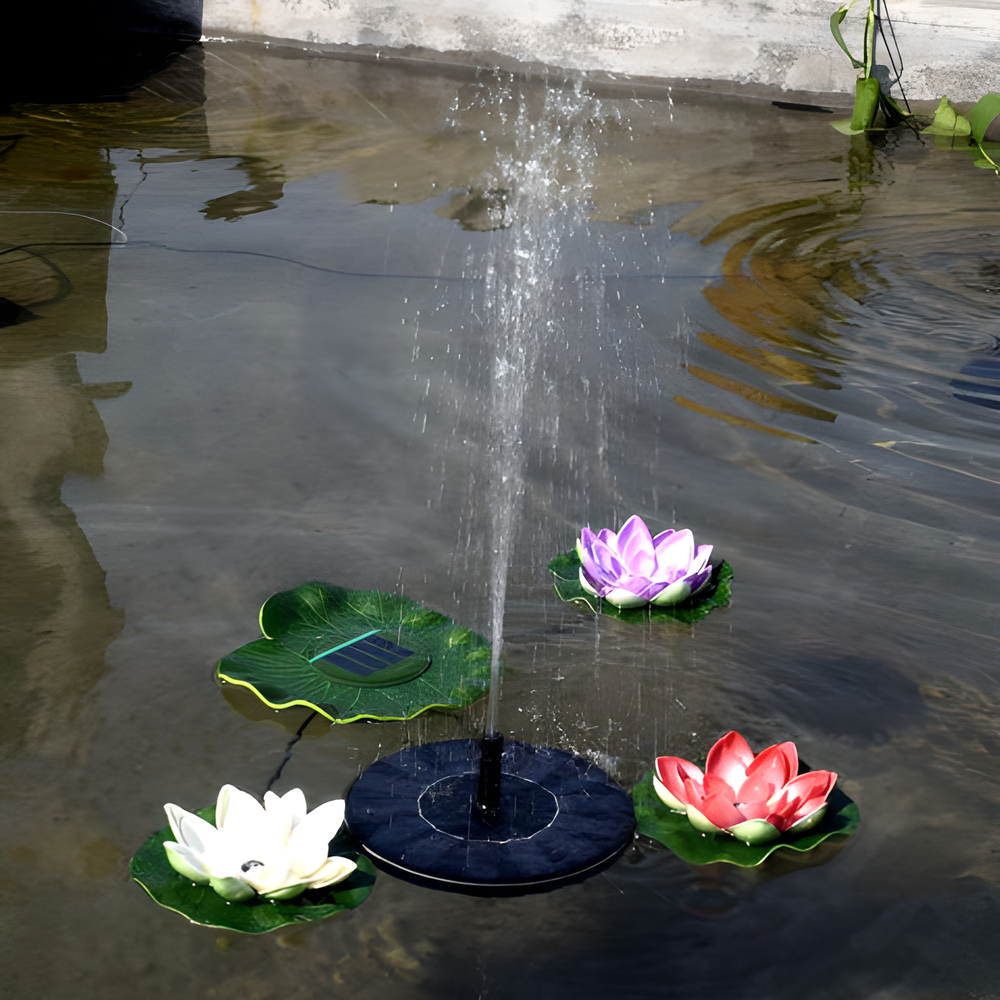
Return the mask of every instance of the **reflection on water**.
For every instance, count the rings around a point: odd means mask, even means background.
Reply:
[[[573,125],[587,160],[559,157],[536,179],[575,193],[551,251],[533,258],[545,305],[531,320],[553,331],[524,366],[521,526],[508,573],[501,729],[518,738],[580,751],[629,786],[664,752],[694,758],[731,727],[761,746],[793,737],[811,764],[840,772],[864,826],[834,857],[776,858],[760,871],[695,870],[645,840],[605,874],[549,896],[490,901],[430,894],[389,878],[351,915],[272,939],[243,939],[192,926],[154,907],[127,879],[123,859],[158,825],[164,800],[198,808],[226,781],[261,790],[306,717],[269,712],[212,683],[217,656],[254,637],[262,599],[310,578],[403,592],[484,631],[492,485],[483,481],[498,314],[524,313],[516,281],[493,273],[497,312],[483,311],[487,262],[523,271],[532,251],[519,214],[532,140],[558,121],[540,84],[461,74],[451,77],[246,46],[213,44],[191,50],[123,103],[16,107],[0,122],[2,210],[78,215],[0,215],[0,342],[5,780],[5,960],[21,997],[215,996],[490,997],[917,997],[990,996],[996,980],[997,846],[997,412],[990,406],[1000,232],[996,180],[906,136],[878,146],[846,140],[816,116],[692,93],[646,94],[608,85]],[[554,600],[544,566],[586,524],[618,526],[633,511],[657,527],[690,526],[736,568],[735,603],[692,628],[592,620]],[[308,726],[275,786],[333,798],[371,761],[410,743],[472,735],[482,727],[482,708],[398,725]]]
[[[87,191],[80,207],[109,219],[115,191],[110,169],[95,150],[85,147],[69,163],[24,134],[11,141],[3,156],[4,172],[20,181],[18,196],[0,218],[0,291],[3,301],[3,338],[0,344],[0,412],[4,413],[0,441],[0,563],[0,617],[4,639],[4,684],[2,741],[6,754],[31,746],[60,756],[79,743],[80,702],[105,671],[104,650],[124,624],[121,610],[111,607],[104,585],[104,574],[74,516],[60,498],[61,483],[68,474],[96,476],[102,472],[107,435],[93,400],[119,393],[123,388],[83,384],[74,351],[99,352],[105,348],[106,318],[104,303],[110,230],[106,222],[68,214],[49,214],[48,188],[68,174]]]

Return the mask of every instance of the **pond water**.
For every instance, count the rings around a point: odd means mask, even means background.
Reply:
[[[382,66],[213,42],[191,51],[124,101],[13,108],[3,116],[0,377],[2,493],[4,996],[14,997],[411,998],[949,998],[998,995],[998,600],[1000,569],[1000,182],[963,153],[939,150],[912,134],[851,140],[828,127],[831,117],[699,93]],[[267,595],[312,579],[400,592],[488,633],[497,345],[512,317],[534,329],[514,417],[516,527],[507,574],[502,732],[589,756],[629,789],[659,754],[698,755],[731,728],[759,747],[794,738],[811,766],[835,770],[862,812],[862,830],[825,866],[694,869],[643,837],[606,873],[555,893],[483,900],[421,889],[383,875],[363,907],[326,922],[256,938],[193,926],[153,904],[128,876],[128,857],[162,821],[163,802],[202,807],[225,781],[261,792],[304,713],[275,714],[214,684],[217,659],[257,635],[256,611]],[[557,601],[545,566],[587,525],[616,527],[637,512],[655,528],[686,526],[735,567],[734,602],[693,627],[594,620]],[[341,795],[372,761],[414,742],[476,735],[484,724],[484,705],[454,715],[428,714],[406,724],[309,725],[276,787],[303,787],[310,803]]]

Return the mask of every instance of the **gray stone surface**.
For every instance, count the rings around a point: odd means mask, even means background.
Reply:
[[[665,80],[695,78],[806,92],[851,92],[855,73],[829,32],[829,17],[840,4],[835,0],[606,0],[512,0],[501,5],[486,5],[469,0],[405,0],[392,4],[367,0],[204,0],[204,30],[207,37],[262,37],[295,41],[313,47],[347,47],[361,54],[405,54],[418,58],[503,65],[518,62]],[[890,11],[906,66],[902,81],[908,96],[929,101],[946,93],[952,100],[969,101],[1000,88],[1000,44],[997,0],[893,0]],[[860,4],[844,24],[847,42],[859,48],[862,23]]]

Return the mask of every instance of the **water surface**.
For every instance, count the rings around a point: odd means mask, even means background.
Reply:
[[[194,50],[123,103],[13,107],[3,125],[0,293],[6,300],[0,349],[4,692],[4,938],[11,997],[523,997],[945,998],[994,995],[997,975],[997,654],[1000,193],[995,176],[906,133],[872,144],[835,133],[825,116],[688,92],[592,91],[578,81],[440,75],[212,43]],[[269,594],[311,579],[402,592],[488,632],[496,359],[513,314],[534,331],[516,423],[518,517],[506,587],[503,732],[591,756],[628,788],[661,753],[695,756],[733,727],[758,748],[791,737],[812,766],[836,770],[863,813],[863,830],[828,864],[795,871],[695,870],[642,838],[607,874],[549,895],[490,901],[425,891],[383,876],[364,907],[324,924],[256,939],[193,926],[153,905],[127,875],[127,857],[161,823],[163,801],[200,808],[226,780],[261,792],[303,716],[280,717],[217,690],[211,669],[221,655],[256,636],[256,609]],[[545,565],[584,525],[617,526],[635,512],[656,528],[688,526],[735,567],[734,604],[694,627],[629,625],[580,615],[554,598]],[[280,780],[316,801],[341,795],[369,762],[410,742],[476,734],[484,721],[480,707],[397,725],[310,726]]]

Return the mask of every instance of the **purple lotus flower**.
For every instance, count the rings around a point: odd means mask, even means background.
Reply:
[[[668,529],[654,538],[641,518],[633,514],[617,534],[606,528],[596,534],[589,528],[583,528],[576,547],[581,563],[579,578],[581,586],[590,594],[603,598],[619,608],[639,607],[650,603],[659,606],[675,605],[696,593],[708,583],[712,570],[709,561],[712,545],[695,546],[692,531]]]

